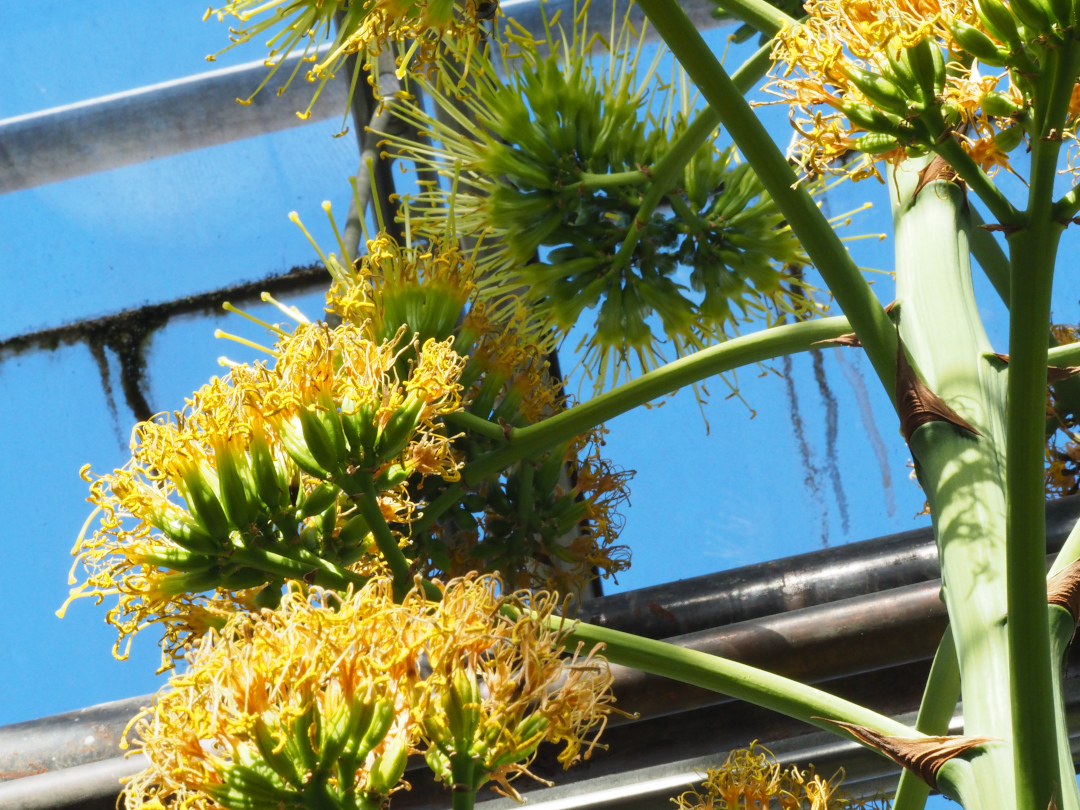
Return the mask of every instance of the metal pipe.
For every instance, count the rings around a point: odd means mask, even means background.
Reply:
[[[312,123],[345,113],[350,73],[329,81],[306,122],[297,117],[296,111],[307,107],[312,85],[297,78],[279,99],[272,86],[255,96],[250,105],[236,104],[236,98],[247,99],[267,74],[263,59],[0,121],[0,194],[11,192]],[[501,7],[532,32],[544,32],[541,5],[534,0],[508,0]],[[727,24],[712,17],[713,4],[707,0],[680,0],[700,29]],[[590,28],[606,35],[610,24],[613,0],[604,0],[591,6]],[[549,19],[562,9],[564,19],[574,11],[574,0],[549,0],[545,11]],[[289,76],[301,57],[297,52],[284,61],[277,75]],[[644,19],[635,6],[632,18],[639,25]]]
[[[868,540],[609,596],[582,605],[578,615],[581,620],[651,638],[665,638],[939,578],[940,572],[933,530],[929,527]],[[1047,503],[1047,552],[1057,552],[1080,515],[1080,495]]]

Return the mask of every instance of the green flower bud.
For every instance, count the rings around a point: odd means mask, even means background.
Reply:
[[[277,427],[277,433],[282,445],[290,457],[300,469],[316,478],[324,479],[328,477],[329,473],[314,457],[305,441],[302,430],[292,423],[287,421],[282,421]]]
[[[968,53],[986,64],[999,65],[1003,64],[1003,54],[999,54],[999,48],[990,37],[975,27],[959,20],[955,20],[950,23],[950,29],[957,43]]]
[[[889,135],[878,133],[872,133],[858,138],[855,142],[855,148],[863,153],[873,155],[884,154],[899,148],[899,144],[895,138]]]
[[[359,545],[370,533],[370,528],[365,518],[361,514],[357,513],[344,524],[338,534],[338,541],[341,546],[348,548]]]
[[[251,470],[258,497],[272,511],[287,503],[287,486],[280,476],[278,466],[275,461],[265,436],[261,431],[257,431],[253,434],[250,446],[251,464]]]
[[[228,538],[230,529],[228,520],[216,493],[201,469],[195,465],[188,465],[182,473],[181,480],[178,484],[178,489],[188,505],[189,509],[201,527],[216,540],[223,541]]]
[[[245,453],[222,442],[215,449],[215,464],[217,471],[222,504],[225,512],[234,527],[241,528],[246,527],[253,522],[260,511],[254,484]]]
[[[1051,28],[1051,24],[1048,5],[1038,0],[1011,0],[1010,6],[1015,16],[1022,22],[1024,26],[1031,29],[1036,34],[1048,33]]]
[[[337,486],[329,482],[324,482],[307,494],[300,508],[299,516],[306,518],[319,514],[327,510],[336,500],[341,490]]]
[[[377,444],[377,459],[382,462],[390,460],[398,456],[407,444],[411,436],[418,426],[419,420],[424,404],[422,400],[411,394],[404,404],[391,416],[379,437]]]
[[[903,130],[898,116],[891,116],[869,105],[861,103],[844,103],[841,108],[844,114],[853,125],[872,133],[883,133],[892,136],[899,136]]]
[[[842,69],[847,78],[860,90],[867,99],[882,110],[900,115],[906,115],[908,108],[908,99],[898,86],[886,78],[853,66],[845,65]]]
[[[388,747],[387,751],[376,759],[371,769],[367,788],[372,792],[387,796],[402,778],[407,763],[408,755],[408,746],[405,738],[399,737]]]
[[[192,552],[207,554],[219,552],[222,548],[221,542],[215,540],[200,524],[194,517],[187,512],[171,505],[148,515],[148,521],[174,543],[182,548]]]
[[[1019,126],[1014,126],[997,133],[994,137],[995,146],[1002,151],[1007,153],[1019,146],[1023,139],[1024,133],[1023,129]]]
[[[383,491],[395,488],[408,479],[411,473],[409,469],[400,464],[392,464],[381,472],[375,479],[375,486],[378,491]]]
[[[344,457],[344,447],[338,447],[320,414],[316,412],[305,408],[300,408],[298,414],[304,440],[311,455],[321,468],[330,473],[338,472]]]
[[[1015,48],[1021,42],[1015,19],[1012,13],[1002,0],[976,0],[977,13],[982,23],[989,33],[1000,41],[1006,43]]]
[[[480,697],[475,675],[460,668],[454,672],[451,686],[443,700],[443,704],[446,715],[448,727],[455,741],[467,744],[472,741],[480,722]]]
[[[988,92],[982,96],[980,103],[985,113],[988,115],[996,117],[1005,117],[1012,116],[1020,110],[1020,106],[1009,96],[996,92]]]

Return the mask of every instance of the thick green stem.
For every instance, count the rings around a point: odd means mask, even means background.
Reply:
[[[360,497],[355,499],[359,511],[371,530],[380,552],[386,561],[392,573],[395,596],[399,598],[407,592],[411,584],[410,577],[410,566],[387,523],[380,506],[372,477],[367,473],[360,473],[358,477],[361,485]]]
[[[744,664],[657,640],[642,638],[632,634],[574,621],[566,638],[569,647],[581,642],[587,650],[603,644],[603,656],[611,662],[700,687],[779,712],[842,736],[849,736],[827,720],[837,720],[861,725],[886,735],[909,737],[920,736],[910,728],[886,716],[796,681]],[[563,626],[564,619],[553,617],[550,621],[555,628]]]
[[[892,396],[895,376],[895,331],[892,323],[842,242],[809,192],[800,184],[787,160],[676,0],[640,0],[639,5],[712,108],[718,112],[722,122],[776,204],[852,325],[887,392]]]
[[[1009,201],[982,169],[952,136],[947,136],[934,149],[959,175],[976,194],[1002,225],[1014,225],[1022,220],[1022,216]]]
[[[970,211],[971,227],[970,235],[971,251],[975,258],[1007,309],[1010,301],[1010,269],[1009,258],[993,234],[981,227],[984,221],[978,211],[972,207]]]
[[[947,627],[935,655],[918,714],[916,728],[918,732],[933,736],[946,735],[960,696],[961,686],[959,666],[951,628]],[[929,786],[912,772],[905,769],[901,774],[900,780],[891,810],[923,810],[930,791]]]
[[[1007,525],[1008,588],[1008,635],[1011,660],[1024,663],[1011,669],[1010,690],[1013,714],[1012,738],[1016,775],[1016,793],[1018,810],[1044,810],[1062,788],[1058,735],[1047,732],[1056,726],[1059,701],[1055,698],[1045,591],[1045,499],[1044,468],[1045,414],[1050,307],[1057,247],[1063,227],[1053,219],[1053,189],[1060,146],[1060,135],[1076,75],[1078,50],[1072,43],[1060,49],[1048,49],[1046,72],[1053,72],[1048,99],[1036,96],[1035,119],[1043,124],[1032,145],[1031,178],[1026,225],[1008,238],[1012,255],[1007,436],[1007,474],[1009,495]]]
[[[776,327],[733,339],[672,362],[594,398],[583,404],[561,412],[539,423],[512,431],[509,445],[466,464],[461,475],[468,483],[475,483],[521,459],[575,437],[612,418],[681,388],[742,366],[813,348],[814,343],[834,339],[851,330],[848,321],[841,316]]]
[[[455,754],[451,759],[451,773],[453,782],[451,786],[452,794],[452,810],[473,810],[476,794],[476,767],[474,761],[466,754]]]
[[[792,18],[774,6],[764,0],[717,0],[717,4],[726,12],[742,22],[747,24],[769,37],[775,36],[782,28],[794,25],[796,21]]]
[[[944,592],[963,685],[965,733],[1009,740],[1011,728],[1010,706],[1006,698],[1010,658],[1003,620],[1006,610],[1004,447],[1004,395],[1002,377],[984,356],[991,346],[980,319],[971,282],[967,209],[958,186],[937,180],[913,199],[923,161],[909,161],[897,169],[889,186],[901,195],[893,201],[896,247],[897,296],[901,303],[900,331],[906,349],[926,385],[980,432],[978,437],[941,420],[922,425],[909,437],[909,446],[931,509],[941,562]],[[1011,749],[1005,744],[983,748],[971,761],[973,778],[961,788],[966,807],[992,807],[1014,793]]]
[[[455,411],[443,415],[443,420],[455,426],[467,429],[486,437],[502,443],[507,441],[506,434],[502,426],[466,411]]]

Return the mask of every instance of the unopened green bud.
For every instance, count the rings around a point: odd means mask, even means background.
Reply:
[[[1023,129],[1019,126],[1014,126],[997,133],[994,137],[994,143],[996,147],[1002,151],[1007,153],[1019,146],[1023,139],[1024,134]]]
[[[238,528],[244,528],[254,521],[259,512],[250,469],[247,462],[246,453],[222,443],[215,450],[215,463],[217,470],[222,505],[231,523]]]
[[[1003,64],[1003,61],[997,61],[1002,56],[996,43],[988,36],[977,28],[962,21],[956,20],[950,23],[950,29],[955,40],[965,52],[988,64]]]
[[[1015,19],[1012,13],[1002,0],[976,0],[977,13],[982,23],[989,33],[1000,41],[1014,47],[1020,44],[1020,38]]]
[[[311,456],[321,468],[331,473],[337,472],[344,458],[343,454],[339,455],[338,450],[322,418],[315,412],[301,407],[298,414],[304,441]]]
[[[1034,34],[1049,33],[1051,26],[1048,6],[1039,0],[1011,0],[1010,5],[1013,13],[1025,27],[1031,29]]]
[[[866,98],[876,106],[885,111],[903,115],[907,113],[908,100],[901,89],[886,78],[853,66],[844,66],[843,70],[848,79],[861,91]]]
[[[186,573],[203,572],[219,563],[217,558],[181,549],[167,547],[153,546],[146,550],[141,550],[136,554],[131,555],[133,559],[144,565],[150,565]]]
[[[370,528],[365,518],[361,515],[357,513],[344,524],[338,534],[338,541],[341,546],[348,548],[359,545],[370,533]]]
[[[544,496],[554,491],[564,467],[566,455],[569,449],[569,444],[557,446],[541,463],[534,478],[534,488],[539,495]]]
[[[304,518],[310,517],[325,512],[336,500],[340,492],[339,488],[331,482],[324,482],[307,494],[301,506],[299,514]]]
[[[871,133],[858,138],[855,142],[855,148],[861,152],[872,155],[884,154],[895,150],[899,148],[899,144],[895,138],[889,135],[877,133]]]
[[[148,517],[149,523],[163,532],[165,536],[177,545],[186,550],[199,553],[214,553],[220,551],[222,547],[200,524],[192,515],[170,504],[169,506],[154,512]]]
[[[376,701],[372,712],[371,719],[364,732],[360,745],[360,750],[364,752],[364,756],[383,740],[392,725],[395,715],[394,703],[385,699]]]
[[[202,528],[214,539],[223,541],[228,537],[230,529],[227,517],[217,495],[199,467],[193,464],[187,466],[181,476],[182,489],[181,494],[187,502],[189,509]]]
[[[1020,107],[1011,97],[997,92],[988,92],[982,96],[980,103],[985,113],[988,115],[996,117],[1006,117],[1011,116],[1018,112]]]
[[[287,497],[287,490],[280,478],[278,468],[265,436],[261,431],[256,431],[252,437],[250,448],[252,476],[259,498],[271,511],[285,504]]]
[[[382,471],[375,479],[375,486],[377,490],[383,491],[395,488],[406,481],[411,474],[409,469],[403,465],[399,464],[392,464]]]
[[[448,782],[452,779],[451,764],[450,759],[441,751],[437,747],[431,746],[425,754],[425,759],[430,769],[442,780]]]
[[[374,761],[370,772],[368,788],[371,792],[386,795],[394,788],[403,776],[408,756],[408,749],[407,740],[402,736],[394,740],[385,752]]]
[[[416,429],[424,403],[419,397],[412,396],[391,416],[379,437],[377,448],[378,459],[382,461],[393,459],[403,450],[412,434]]]
[[[909,57],[913,73],[919,86],[921,95],[924,101],[929,102],[937,95],[938,73],[934,52],[940,57],[940,50],[930,37],[924,37],[920,42],[908,49],[907,53]]]
[[[443,700],[443,704],[447,719],[447,724],[454,739],[467,742],[472,740],[479,725],[480,717],[479,705],[480,701],[479,691],[475,677],[471,672],[460,669],[454,672],[451,686]]]
[[[902,132],[899,116],[891,116],[867,104],[861,103],[844,103],[841,108],[844,114],[853,125],[872,133],[882,133],[897,137]]]
[[[329,472],[314,457],[305,441],[302,430],[292,423],[287,421],[282,421],[277,428],[277,432],[282,445],[290,457],[300,469],[312,476],[322,479],[328,478]]]

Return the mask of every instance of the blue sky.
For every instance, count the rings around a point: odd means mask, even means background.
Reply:
[[[635,588],[926,525],[919,488],[909,479],[908,454],[889,406],[861,352],[828,349],[816,369],[809,354],[792,359],[801,440],[780,363],[739,373],[738,388],[756,416],[714,380],[706,425],[690,391],[682,392],[658,408],[637,410],[610,422],[606,453],[618,465],[636,471],[623,539],[633,550],[634,565],[606,590]],[[303,235],[286,219],[296,209],[323,244],[333,243],[319,204],[327,198],[343,213],[350,195],[346,177],[357,169],[355,141],[330,137],[338,128],[335,120],[0,197],[0,273],[5,291],[0,338],[261,277],[316,260]],[[159,686],[157,645],[149,635],[137,638],[129,662],[114,662],[110,653],[114,632],[103,624],[104,608],[79,601],[62,622],[53,615],[67,594],[68,552],[88,510],[78,468],[89,461],[98,472],[123,463],[133,417],[119,396],[117,360],[109,358],[117,408],[111,411],[98,367],[86,346],[76,345],[0,359],[0,512],[7,528],[0,544],[0,568],[8,580],[0,592],[0,663],[0,724],[152,691]],[[225,42],[225,26],[201,21],[204,3],[178,0],[165,4],[124,4],[123,11],[101,14],[99,6],[74,1],[1,4],[0,119],[189,75],[211,68],[202,58]],[[148,350],[148,397],[154,409],[171,410],[218,369],[217,356],[250,359],[245,349],[213,339],[214,328],[238,329],[237,318],[199,316],[176,320],[154,335]],[[855,217],[850,233],[889,233],[891,226],[885,187],[870,181],[831,190],[824,205],[837,214],[869,200],[875,207]],[[995,348],[1006,351],[1006,314],[981,275],[976,275],[977,292]],[[1080,283],[1064,266],[1055,295],[1055,316],[1076,322]],[[891,240],[853,242],[852,251],[864,266],[890,270]],[[790,137],[785,108],[764,106],[760,111],[781,144]],[[224,56],[216,66],[248,61],[261,55],[251,48]],[[893,298],[889,275],[873,275],[882,302]],[[734,67],[753,50],[749,45],[732,47],[727,60]],[[311,315],[321,311],[320,295],[295,301]],[[719,53],[730,29],[717,29],[707,36]],[[41,44],[62,40],[66,58]],[[1070,233],[1061,255],[1077,247]]]

